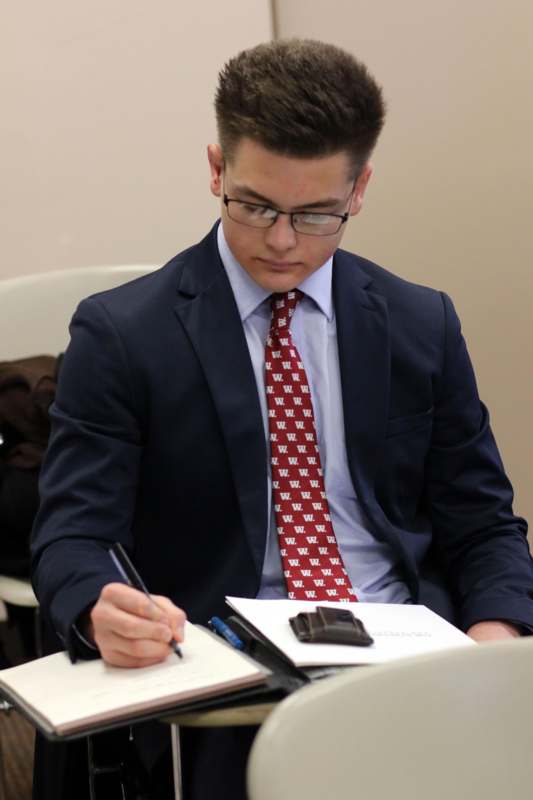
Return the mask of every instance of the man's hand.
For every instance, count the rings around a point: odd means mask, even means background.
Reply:
[[[85,634],[96,643],[104,660],[111,665],[126,667],[144,667],[163,661],[170,653],[169,643],[172,637],[179,642],[183,641],[183,633],[186,614],[165,597],[154,595],[151,603],[144,593],[121,583],[110,583],[103,588],[97,602],[90,613]]]
[[[511,624],[502,621],[492,620],[478,622],[469,628],[467,635],[477,642],[486,642],[520,637],[520,633],[518,629]]]

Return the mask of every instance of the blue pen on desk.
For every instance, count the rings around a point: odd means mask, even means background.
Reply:
[[[148,590],[124,549],[120,543],[115,543],[109,550],[110,556],[120,574],[130,586],[141,591],[156,605]],[[169,645],[179,658],[183,658],[183,654],[179,645],[175,639],[171,639]]]
[[[224,621],[217,616],[213,616],[209,621],[209,625],[231,645],[238,650],[243,650],[245,646],[244,643]]]

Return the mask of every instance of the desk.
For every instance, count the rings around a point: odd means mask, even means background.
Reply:
[[[164,718],[163,721],[171,726],[171,732],[173,771],[175,800],[182,800],[182,776],[179,731],[179,727],[216,727],[260,725],[275,707],[277,703],[258,703],[249,705],[232,708],[217,709],[186,713]]]

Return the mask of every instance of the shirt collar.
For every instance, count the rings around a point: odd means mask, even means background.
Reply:
[[[231,285],[242,323],[272,294],[255,282],[237,260],[230,249],[225,237],[222,224],[220,222],[217,232],[217,242],[220,256]],[[299,289],[308,297],[312,299],[329,321],[333,319],[332,286],[332,267],[333,257],[331,256],[324,264],[310,275],[295,288]]]

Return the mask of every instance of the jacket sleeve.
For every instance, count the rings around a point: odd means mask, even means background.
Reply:
[[[119,541],[130,550],[132,546],[132,523],[142,446],[136,393],[126,351],[108,313],[95,297],[80,304],[71,324],[71,341],[62,365],[55,402],[50,411],[52,426],[49,447],[42,469],[40,483],[41,504],[34,526],[31,549],[34,588],[44,613],[71,654],[76,650],[76,641],[72,626],[81,613],[96,601],[104,584],[120,580],[107,551],[112,542]]]
[[[427,461],[427,497],[436,545],[455,595],[461,626],[466,629],[476,622],[488,619],[504,619],[533,629],[533,567],[526,536],[527,526],[524,520],[514,515],[512,510],[513,494],[511,485],[506,476],[490,426],[488,411],[479,399],[474,375],[458,319],[450,299],[442,294],[445,319],[444,357],[440,376],[435,385],[435,411],[432,443]]]

